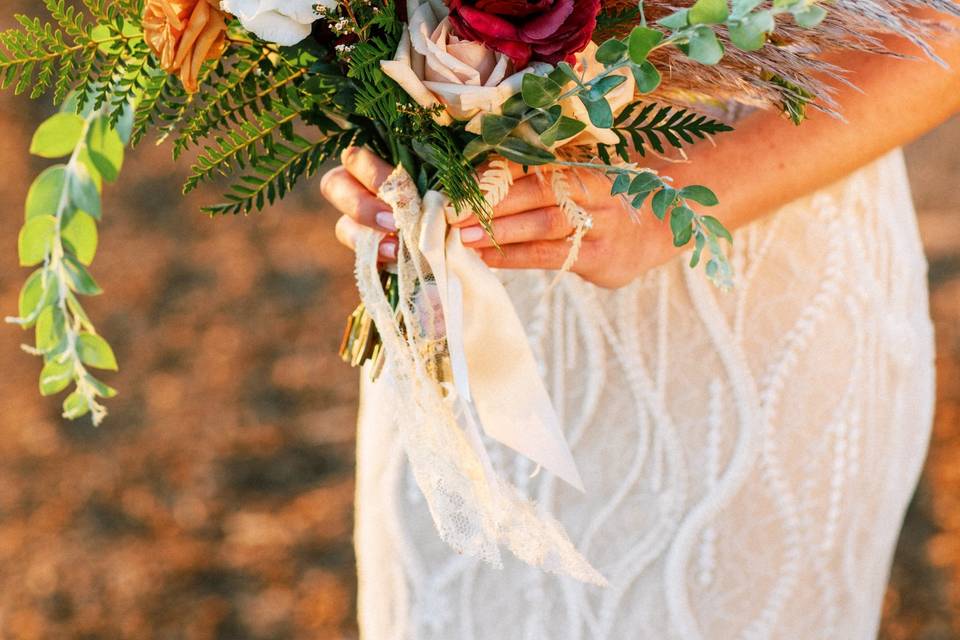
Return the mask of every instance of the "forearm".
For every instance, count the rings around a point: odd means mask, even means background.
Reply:
[[[732,229],[742,226],[804,195],[826,186],[893,149],[906,143],[934,127],[960,109],[960,40],[953,34],[941,38],[935,50],[951,66],[948,70],[925,58],[903,60],[873,55],[846,54],[838,63],[851,71],[850,79],[860,90],[840,86],[836,97],[846,122],[816,112],[799,128],[775,112],[759,112],[738,123],[736,131],[716,137],[716,146],[700,143],[689,151],[690,163],[668,166],[664,171],[674,177],[679,184],[702,183],[715,190],[721,202],[713,213]],[[889,42],[892,48],[916,54],[905,42]]]

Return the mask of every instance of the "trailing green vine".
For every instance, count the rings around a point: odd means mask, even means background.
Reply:
[[[90,369],[117,370],[117,362],[110,345],[101,337],[81,304],[80,297],[97,295],[103,292],[88,270],[96,253],[98,242],[97,222],[102,214],[100,191],[104,180],[116,180],[123,162],[124,148],[132,127],[132,110],[129,105],[118,115],[116,128],[111,127],[111,109],[106,102],[99,110],[89,106],[76,113],[79,97],[66,102],[65,109],[40,125],[31,143],[31,153],[44,158],[67,158],[66,162],[48,167],[34,182],[29,190],[25,208],[25,221],[18,238],[18,250],[21,267],[36,267],[23,286],[19,298],[19,315],[5,320],[35,332],[33,345],[23,345],[26,351],[42,358],[44,365],[40,374],[39,388],[42,395],[54,395],[74,386],[63,402],[63,417],[71,419],[90,414],[95,424],[99,424],[108,412],[100,399],[113,397],[117,392],[94,375]]]

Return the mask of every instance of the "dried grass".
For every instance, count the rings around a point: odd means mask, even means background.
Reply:
[[[651,97],[663,102],[685,105],[711,103],[737,103],[759,107],[770,106],[782,102],[784,87],[770,79],[778,76],[816,96],[813,107],[837,116],[834,97],[836,83],[849,83],[845,69],[825,60],[825,54],[846,51],[859,51],[897,56],[884,46],[883,35],[899,35],[917,45],[918,53],[940,61],[928,43],[947,29],[941,23],[915,17],[916,9],[929,9],[960,16],[960,4],[955,0],[836,0],[828,5],[829,15],[817,28],[799,28],[788,14],[777,17],[777,30],[766,46],[756,52],[744,52],[730,45],[725,27],[716,30],[727,52],[720,64],[706,66],[691,60],[673,47],[665,47],[654,52],[650,59],[663,73],[664,82]],[[643,7],[649,20],[655,20],[690,4],[656,0],[646,0]],[[625,10],[636,7],[636,0],[603,0],[604,10]],[[625,36],[628,28],[619,33],[614,29],[599,34],[599,40],[609,36]]]

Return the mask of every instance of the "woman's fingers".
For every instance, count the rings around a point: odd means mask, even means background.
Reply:
[[[351,217],[344,215],[337,222],[335,228],[335,235],[339,242],[352,250],[355,250],[359,234],[364,230],[363,226]],[[378,257],[381,262],[392,262],[396,260],[397,250],[397,240],[396,236],[387,236],[381,241],[378,252]]]
[[[532,174],[515,181],[508,191],[504,200],[493,208],[493,217],[503,217],[527,211],[556,205],[556,198],[552,190],[549,177]],[[469,226],[478,224],[476,216],[471,213],[466,213],[459,219],[449,220],[453,226]]]
[[[481,257],[488,266],[496,268],[517,269],[539,269],[556,270],[562,267],[569,253],[571,247],[570,243],[564,240],[544,240],[503,246],[500,250],[496,248],[482,248],[477,250]]]
[[[389,232],[395,231],[391,208],[376,197],[344,167],[340,166],[328,171],[321,180],[321,191],[324,196],[337,210],[363,225]]]
[[[494,219],[493,226],[494,236],[500,246],[512,244],[540,240],[557,240],[565,238],[572,233],[573,229],[560,208],[554,206]],[[478,225],[461,228],[461,239],[468,247],[494,247],[493,243],[486,231]]]
[[[394,172],[394,167],[367,148],[359,147],[348,147],[341,155],[341,162],[343,167],[372,194],[377,194],[382,184]]]

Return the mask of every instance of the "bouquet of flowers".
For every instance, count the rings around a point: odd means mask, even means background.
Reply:
[[[731,104],[778,109],[799,125],[810,109],[836,116],[828,79],[843,79],[843,70],[822,59],[823,52],[846,50],[886,53],[878,36],[892,32],[909,38],[930,55],[924,40],[935,26],[910,17],[913,5],[958,12],[952,0],[575,0],[44,0],[45,18],[16,15],[20,27],[0,33],[0,85],[35,98],[50,93],[61,110],[38,128],[29,151],[44,158],[67,159],[46,169],[29,189],[18,245],[20,263],[32,269],[21,291],[18,314],[6,320],[36,333],[27,351],[41,357],[40,393],[52,396],[73,387],[62,403],[65,418],[106,416],[103,400],[117,393],[92,372],[118,368],[114,354],[82,307],[82,297],[102,293],[89,270],[96,253],[103,183],[117,180],[127,148],[151,134],[171,144],[175,160],[192,147],[197,154],[183,192],[224,175],[234,178],[221,203],[204,208],[211,216],[263,209],[350,147],[366,147],[398,167],[378,193],[394,210],[399,245],[397,266],[383,271],[375,255],[382,236],[372,231],[358,246],[357,277],[363,303],[349,319],[341,352],[346,361],[389,373],[398,397],[397,416],[413,469],[442,536],[456,548],[497,563],[500,543],[526,561],[599,584],[603,579],[573,549],[559,525],[541,514],[492,472],[478,434],[483,431],[579,487],[580,481],[509,300],[494,276],[445,223],[473,214],[492,236],[491,211],[510,191],[515,163],[547,180],[573,231],[565,270],[573,265],[592,218],[571,196],[572,169],[601,171],[625,206],[624,226],[644,207],[670,227],[676,247],[689,246],[690,268],[702,267],[718,287],[731,287],[735,279],[723,249],[732,236],[708,211],[718,200],[706,185],[680,185],[642,164],[645,155],[683,154],[683,146],[732,130],[721,114]],[[510,361],[493,376],[485,362],[492,344]]]

